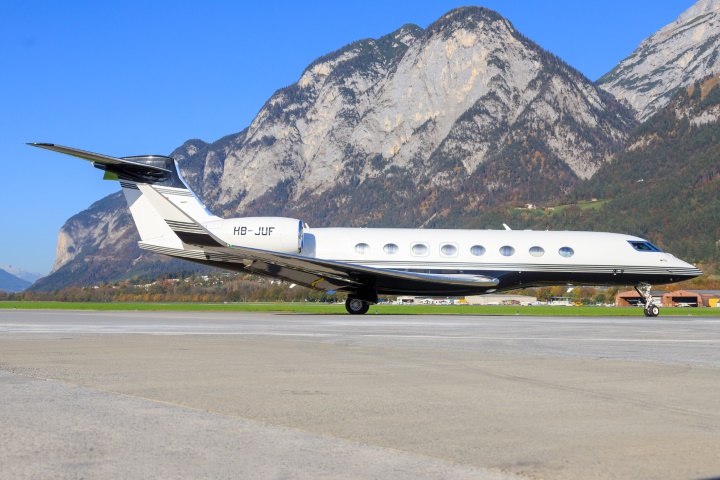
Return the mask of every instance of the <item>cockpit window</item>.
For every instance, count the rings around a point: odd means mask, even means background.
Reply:
[[[661,250],[656,247],[652,244],[648,242],[644,241],[629,241],[629,242],[635,250],[643,252],[660,252]]]

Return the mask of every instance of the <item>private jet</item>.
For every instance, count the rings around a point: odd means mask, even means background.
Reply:
[[[178,163],[172,157],[151,155],[118,158],[48,143],[30,143],[29,145],[73,156],[92,162],[93,166],[105,172],[104,178],[119,182],[140,235],[139,246],[145,250],[227,270],[257,274],[332,293],[339,292],[347,295],[346,308],[350,314],[364,314],[380,295],[457,296],[482,294],[529,287],[552,285],[633,285],[644,300],[646,317],[655,317],[660,313],[650,294],[650,285],[678,282],[702,275],[699,269],[659,249],[646,240],[630,235],[597,232],[492,230],[371,228],[312,228],[299,219],[279,217],[248,217],[224,219],[212,214],[183,180]]]

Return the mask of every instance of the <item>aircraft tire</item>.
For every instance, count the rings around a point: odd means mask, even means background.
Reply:
[[[655,305],[651,305],[648,309],[649,316],[652,317],[657,317],[659,314],[659,307]]]
[[[358,299],[354,299],[348,298],[345,303],[346,309],[350,314],[365,314],[369,310],[370,304],[367,302]]]

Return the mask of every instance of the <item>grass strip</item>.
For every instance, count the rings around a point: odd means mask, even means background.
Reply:
[[[241,312],[285,312],[323,314],[347,314],[344,305],[340,304],[274,302],[270,303],[107,303],[63,302],[32,302],[0,301],[0,309],[44,309],[67,310],[128,311],[216,311]],[[569,307],[563,306],[507,306],[447,305],[402,305],[381,304],[371,306],[368,315],[499,315],[550,316],[643,316],[642,307],[612,307],[590,306]],[[661,308],[661,316],[713,316],[720,317],[720,308],[669,308]]]

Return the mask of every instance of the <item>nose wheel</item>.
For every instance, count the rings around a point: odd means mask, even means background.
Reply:
[[[653,303],[651,292],[650,294],[651,285],[642,283],[635,286],[635,289],[645,302],[644,313],[646,317],[657,317],[660,311],[659,307]]]

